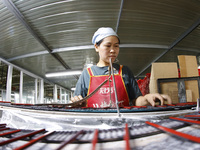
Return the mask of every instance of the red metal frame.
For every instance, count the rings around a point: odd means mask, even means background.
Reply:
[[[130,138],[129,135],[129,131],[128,124],[126,122],[125,129],[125,133],[124,138],[126,145],[126,150],[130,150],[130,146],[129,142]]]
[[[8,124],[2,123],[4,124],[0,124],[0,128],[4,127]]]
[[[32,145],[40,140],[41,140],[46,137],[55,132],[56,131],[52,131],[48,132],[42,135],[35,139],[34,139],[23,145],[14,149],[15,150],[21,150],[26,148]]]
[[[188,123],[192,124],[196,124],[200,125],[200,121],[193,120],[189,119],[180,118],[174,117],[169,117],[169,119],[175,120]]]
[[[94,132],[94,136],[92,142],[92,150],[95,150],[96,143],[98,142],[98,130],[97,128]]]
[[[0,128],[0,131],[9,130],[11,128],[6,127],[4,128]]]
[[[190,118],[200,119],[200,115],[186,115],[183,117]]]
[[[15,133],[22,131],[19,129],[17,130],[15,130],[3,133],[0,134],[0,137],[3,136],[9,135]],[[1,141],[0,143],[1,145]]]
[[[12,138],[8,140],[0,142],[0,146],[11,143],[12,142],[19,140],[24,138],[29,137],[34,135],[45,131],[45,129],[40,129],[42,130],[39,130],[32,132],[28,134],[23,135],[18,137]],[[22,130],[16,130],[14,131],[18,131],[18,132]],[[12,130],[11,132],[13,132]]]
[[[188,134],[177,131],[163,126],[157,124],[147,121],[145,123],[152,126],[157,128],[165,132],[170,133],[177,136],[182,138],[187,139],[194,142],[200,143],[200,137],[193,136]]]
[[[55,150],[60,150],[68,144],[74,141],[74,139],[75,141],[77,137],[85,131],[81,130],[78,132],[68,140],[61,143],[61,145]]]

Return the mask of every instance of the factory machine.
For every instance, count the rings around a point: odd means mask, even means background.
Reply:
[[[18,77],[17,81],[19,85],[19,92],[22,97],[18,96],[19,101],[13,98],[0,99],[0,150],[20,150],[24,149],[33,150],[58,150],[62,149],[73,150],[152,150],[200,150],[200,126],[199,99],[200,89],[196,90],[196,97],[191,96],[193,87],[200,87],[200,79],[197,64],[196,57],[200,58],[199,53],[200,17],[199,0],[183,1],[108,1],[58,0],[54,1],[26,0],[0,0],[1,20],[1,47],[0,51],[2,64],[1,71],[1,79],[7,81],[3,89],[11,96],[11,85],[12,77]],[[153,71],[151,74],[156,85],[158,78],[174,78],[169,80],[167,79],[158,80],[160,83],[171,82],[178,82],[179,91],[175,94],[180,96],[181,100],[177,103],[161,105],[157,103],[155,107],[151,106],[134,106],[120,107],[116,98],[116,108],[100,108],[76,107],[75,104],[47,103],[43,96],[44,80],[34,74],[37,74],[44,77],[46,71],[73,70],[82,66],[90,65],[96,63],[96,54],[93,47],[87,39],[91,39],[91,34],[100,24],[115,27],[119,34],[123,40],[120,48],[123,52],[119,58],[123,64],[129,64],[130,68],[138,68],[139,75],[152,65]],[[36,87],[34,91],[35,95],[33,104],[26,104],[22,103],[23,81],[26,77],[34,81]],[[183,80],[197,80],[199,83],[191,84],[187,91],[185,89],[186,85]],[[179,54],[179,72],[182,78],[178,78],[177,63],[170,63],[176,60],[176,54]],[[186,101],[186,92],[189,92],[191,102]],[[173,88],[165,86],[165,89],[175,92]],[[162,93],[161,86],[158,85],[158,93]],[[157,59],[162,62],[171,61],[168,63],[157,63]],[[33,74],[23,69],[28,68]],[[188,68],[191,74],[184,70]],[[13,64],[20,64],[21,68]],[[26,103],[30,102],[27,96]],[[40,99],[42,104],[37,104]],[[51,94],[57,98],[57,94]],[[194,56],[183,56],[185,55],[196,55]],[[39,98],[37,93],[41,92]],[[182,74],[182,69],[186,75]],[[37,88],[39,83],[41,88]],[[88,96],[82,100],[87,100]],[[57,91],[57,84],[55,88]]]
[[[7,102],[0,102],[1,121],[0,126],[0,145],[1,149],[13,149],[17,150],[22,149],[40,149],[44,150],[63,149],[79,150],[86,149],[101,149],[105,150],[110,149],[135,149],[139,150],[146,149],[179,149],[183,150],[194,149],[200,149],[200,127],[199,100],[196,102],[190,102],[159,106],[161,105],[151,106],[132,106],[115,108],[88,108],[84,107],[80,108],[74,107],[68,107],[68,105],[62,104],[45,104],[41,105],[25,104],[18,104]]]
[[[186,150],[191,149],[193,150],[200,149],[200,128],[199,99],[195,102],[187,102],[183,103],[159,105],[159,102],[155,107],[151,106],[128,106],[120,107],[118,100],[113,70],[111,75],[113,79],[116,107],[95,108],[85,107],[77,107],[77,104],[85,101],[101,88],[106,81],[101,84],[91,93],[80,101],[66,104],[53,103],[39,104],[26,104],[1,101],[0,104],[1,119],[0,126],[0,145],[2,149],[13,149],[17,150],[26,149],[57,150],[61,149],[74,150],[90,149],[94,150],[104,149],[102,150],[113,149],[119,150],[123,149],[127,150],[134,149],[140,150],[145,149],[177,149]],[[113,66],[111,62],[111,71]]]

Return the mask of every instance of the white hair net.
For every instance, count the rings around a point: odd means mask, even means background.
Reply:
[[[92,39],[92,43],[95,44],[99,42],[101,40],[109,36],[115,36],[119,38],[115,31],[111,28],[109,27],[102,27],[98,29],[94,34]]]

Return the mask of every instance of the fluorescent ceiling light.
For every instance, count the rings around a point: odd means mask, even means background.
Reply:
[[[73,91],[77,90],[76,89],[75,87],[70,89]]]
[[[44,76],[49,77],[53,77],[66,76],[79,75],[82,73],[82,70],[71,70],[67,71],[62,71],[58,72],[46,73],[46,75]]]

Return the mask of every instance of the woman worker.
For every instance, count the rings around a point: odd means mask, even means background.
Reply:
[[[79,79],[77,83],[75,92],[74,94],[75,96],[71,98],[71,102],[75,102],[80,100],[89,94],[93,91],[104,81],[109,78],[109,68],[110,64],[109,60],[111,59],[112,63],[114,62],[117,57],[119,53],[119,47],[120,41],[118,36],[112,28],[106,27],[102,27],[97,30],[94,34],[92,39],[92,43],[93,43],[96,51],[99,55],[99,62],[95,65],[91,67],[84,70]],[[171,100],[169,96],[156,93],[154,94],[148,94],[144,96],[142,95],[137,83],[132,73],[128,67],[124,66],[114,63],[113,65],[115,77],[117,95],[119,104],[119,106],[128,106],[132,105],[141,106],[150,105],[155,106],[155,101],[159,99],[162,106],[165,100],[171,105]],[[109,81],[104,85],[91,97],[87,100],[86,105],[88,107],[99,108],[112,107],[116,107],[114,90],[113,83],[114,82],[110,82],[111,86],[109,86]],[[112,80],[112,78],[109,79]],[[84,104],[79,104],[82,105]]]

